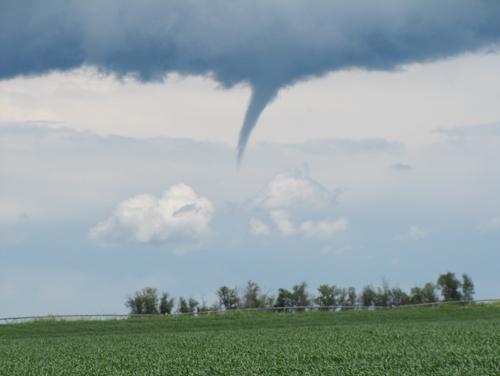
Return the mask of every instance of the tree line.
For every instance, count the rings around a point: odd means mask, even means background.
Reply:
[[[379,306],[383,307],[413,304],[434,303],[440,301],[472,301],[475,292],[472,280],[465,272],[460,280],[452,271],[438,276],[436,283],[428,282],[421,286],[414,286],[408,293],[397,287],[391,287],[384,281],[381,287],[366,286],[358,293],[354,287],[343,288],[334,285],[323,284],[318,287],[315,295],[309,293],[305,282],[294,285],[291,289],[279,288],[276,295],[265,293],[255,281],[248,281],[245,287],[241,289],[222,286],[216,291],[217,301],[209,306],[205,301],[200,302],[192,297],[180,297],[176,299],[167,292],[159,293],[158,288],[146,287],[127,298],[126,305],[129,309],[131,314],[156,314],[189,313],[200,313],[212,311],[227,311],[241,309],[272,308],[278,311],[285,311],[289,308],[299,309],[313,305],[324,310],[359,307]]]

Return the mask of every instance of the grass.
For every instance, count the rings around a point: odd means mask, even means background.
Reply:
[[[86,321],[66,322],[46,320],[37,322],[0,326],[0,375],[257,375],[500,375],[500,305],[476,305],[361,312],[257,313],[239,313],[198,317],[171,317],[117,321]]]

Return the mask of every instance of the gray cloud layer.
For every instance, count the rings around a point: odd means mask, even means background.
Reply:
[[[274,0],[235,0],[231,1],[161,0],[134,1],[130,0],[86,1],[50,0],[46,1],[26,0],[12,1],[0,0],[0,80],[22,75],[36,75],[55,70],[66,70],[89,64],[120,76],[132,74],[143,80],[158,80],[171,72],[200,75],[210,74],[226,88],[238,83],[249,83],[253,92],[240,135],[238,150],[241,158],[250,134],[262,111],[282,87],[306,78],[353,67],[387,70],[408,63],[438,59],[487,46],[497,42],[500,36],[500,2],[496,0],[323,0]]]

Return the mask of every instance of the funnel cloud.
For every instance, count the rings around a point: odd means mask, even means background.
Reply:
[[[253,90],[240,134],[238,146],[238,160],[242,158],[252,130],[266,107],[283,87],[330,72],[355,68],[371,70],[391,70],[405,64],[437,60],[470,51],[486,48],[497,49],[500,36],[500,2],[496,0],[304,0],[214,0],[202,2],[194,0],[149,0],[140,2],[131,0],[86,1],[48,0],[43,2],[32,0],[0,1],[0,80],[27,75],[40,75],[55,71],[65,71],[84,66],[93,66],[104,72],[120,77],[131,75],[142,81],[158,81],[173,72],[184,75],[209,75],[226,88],[243,83]]]
[[[238,163],[241,163],[242,158],[251,133],[257,122],[261,114],[270,101],[274,98],[277,92],[277,87],[260,87],[258,86],[253,88],[249,104],[247,109],[242,127],[240,131],[237,151]]]

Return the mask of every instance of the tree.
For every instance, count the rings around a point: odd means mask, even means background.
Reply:
[[[259,298],[259,303],[261,308],[269,308],[274,307],[275,299],[275,298],[272,294],[262,293]]]
[[[287,307],[292,307],[293,305],[293,293],[288,290],[283,288],[279,288],[278,293],[278,295],[275,302],[275,307],[280,307],[278,308]]]
[[[245,308],[255,308],[259,306],[258,300],[259,298],[260,288],[257,283],[253,282],[254,281],[249,280],[243,294],[243,298],[242,307]]]
[[[292,294],[293,306],[298,307],[305,307],[311,304],[311,300],[306,290],[307,286],[308,285],[304,282],[301,283],[293,286],[292,290]]]
[[[436,293],[436,285],[430,282],[427,282],[422,289],[423,303],[434,303],[438,301],[439,299]]]
[[[410,297],[404,291],[399,288],[393,288],[391,291],[392,300],[391,304],[397,306],[409,304],[410,300]]]
[[[350,306],[355,306],[356,304],[357,296],[356,291],[354,287],[349,287],[347,293],[347,299],[345,303],[345,305]]]
[[[449,272],[439,276],[437,282],[438,287],[441,291],[442,296],[444,301],[456,301],[461,300],[462,296],[459,290],[461,286],[461,282],[457,279],[454,273]]]
[[[347,305],[348,297],[348,290],[344,288],[338,288],[334,286],[335,290],[335,295],[336,305],[343,306]]]
[[[193,298],[189,298],[187,299],[183,297],[179,298],[178,308],[178,312],[181,313],[194,313],[198,312],[197,307],[198,309],[199,303],[197,300]]]
[[[383,281],[383,286],[382,288],[378,288],[376,293],[375,298],[374,304],[377,306],[390,306],[392,303],[392,292],[390,288],[388,283],[385,281]]]
[[[282,288],[278,289],[278,295],[275,302],[275,307],[305,307],[311,304],[311,300],[306,290],[307,286],[308,285],[304,282],[293,286],[292,291]]]
[[[377,293],[371,286],[365,286],[362,292],[360,297],[360,301],[362,305],[368,307],[374,305],[376,301]]]
[[[199,306],[199,302],[195,299],[193,298],[189,298],[188,302],[189,312],[194,313],[198,312],[197,311],[197,307]]]
[[[232,289],[226,286],[223,286],[218,289],[217,293],[219,300],[219,302],[220,306],[224,307],[225,310],[230,310],[237,309],[239,306],[240,300],[237,293],[236,289]]]
[[[330,286],[325,284],[319,286],[318,291],[318,295],[314,301],[321,307],[329,307],[336,306],[345,307],[354,306],[356,303],[356,292],[354,287],[344,288],[340,288],[334,285]]]
[[[200,313],[207,313],[210,311],[217,311],[219,307],[218,306],[216,303],[214,305],[210,306],[209,306],[204,298],[203,298],[200,306],[198,307],[197,312]]]
[[[145,312],[143,313],[150,314],[155,314],[159,313],[158,308],[158,293],[156,288],[146,288],[143,290],[144,302],[144,306]]]
[[[337,290],[335,286],[330,286],[326,284],[324,284],[319,286],[318,291],[318,295],[315,300],[316,303],[321,307],[330,307],[336,305],[337,303],[336,294],[337,296]]]
[[[130,309],[130,314],[155,314],[159,313],[158,306],[158,297],[157,288],[145,287],[141,291],[137,291],[133,297],[129,297],[126,302],[126,306]]]
[[[423,290],[421,287],[416,286],[412,288],[411,287],[410,296],[410,300],[412,304],[420,304],[424,303],[424,299]]]
[[[126,303],[125,302],[126,307],[128,307],[130,311],[130,314],[140,314],[144,313],[144,307],[143,300],[142,296],[140,292],[136,292],[134,296],[132,297],[128,297]]]
[[[171,314],[174,306],[174,298],[169,298],[169,294],[165,291],[161,296],[160,300],[159,309],[160,313],[164,315],[167,314]]]
[[[190,313],[190,310],[188,302],[184,297],[180,297],[179,299],[177,311],[180,313]]]
[[[201,304],[198,308],[198,313],[206,313],[210,311],[210,307],[209,307],[204,299],[203,299]]]
[[[243,298],[242,307],[247,308],[261,308],[265,307],[268,303],[268,295],[260,293],[261,289],[256,282],[249,280],[243,294]]]
[[[410,301],[412,304],[416,304],[433,303],[438,301],[438,297],[436,294],[436,287],[432,282],[428,282],[422,287],[417,286],[412,288],[410,294]]]
[[[468,302],[469,302],[473,301],[473,297],[475,292],[474,289],[474,285],[471,279],[468,275],[464,273],[462,276],[462,289],[463,299]]]

